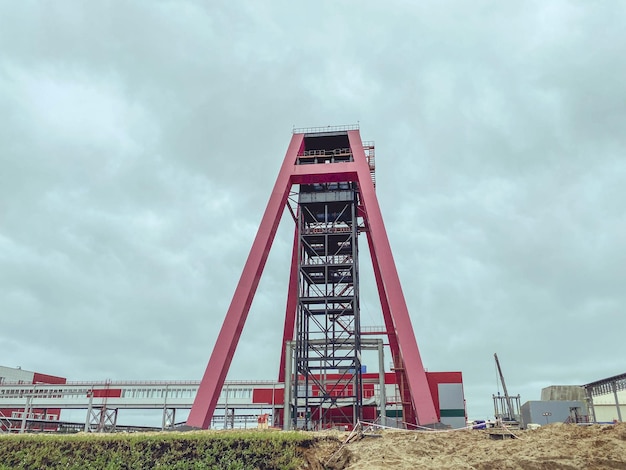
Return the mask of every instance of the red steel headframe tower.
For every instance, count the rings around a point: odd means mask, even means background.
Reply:
[[[210,423],[284,209],[289,208],[296,223],[287,301],[279,378],[280,383],[287,380],[296,393],[295,403],[305,403],[304,415],[328,409],[337,399],[322,403],[339,387],[344,387],[341,396],[350,398],[356,416],[362,401],[360,386],[360,334],[358,288],[357,236],[360,231],[366,233],[386,331],[403,408],[404,422],[422,425],[436,423],[438,418],[421,359],[375,192],[373,145],[362,143],[358,126],[331,127],[295,130],[262,220],[187,420],[187,426],[207,429]],[[293,378],[285,377],[285,362],[292,340],[295,344],[296,371]],[[287,203],[293,185],[299,185],[299,198],[296,212]],[[338,381],[331,385],[318,379],[330,372]],[[297,406],[285,412],[285,420],[302,411]],[[311,387],[316,387],[315,399],[311,394]]]

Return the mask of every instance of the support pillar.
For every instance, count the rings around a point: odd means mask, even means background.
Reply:
[[[175,424],[176,408],[170,408],[166,407],[163,409],[162,426],[162,430],[174,429]]]
[[[110,409],[105,406],[93,406],[90,400],[90,405],[87,411],[87,415],[85,427],[85,432],[115,432],[116,428],[118,409]]]
[[[292,365],[294,346],[294,341],[287,341],[285,344],[284,355],[285,361],[285,370],[284,375],[285,379],[284,384],[284,397],[283,420],[283,430],[286,431],[291,430],[293,425],[292,420],[292,382],[291,378],[292,374]]]
[[[381,424],[386,426],[386,397],[385,374],[384,349],[382,340],[379,340],[378,345],[379,369],[379,384],[380,392],[379,390],[380,410]]]
[[[21,425],[19,433],[23,433],[26,431],[27,425],[27,421],[29,418],[31,413],[32,395],[27,395],[26,400],[26,405],[24,410],[22,414],[22,418]]]
[[[622,417],[619,400],[618,399],[616,382],[614,380],[611,385],[612,385],[612,389],[615,401],[618,418],[619,422],[623,422]]]

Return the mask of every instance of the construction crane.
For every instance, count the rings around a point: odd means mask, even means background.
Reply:
[[[499,375],[500,380],[502,385],[505,397],[506,404],[508,411],[509,416],[508,417],[510,421],[515,421],[516,419],[511,399],[508,393],[503,375],[498,357],[496,353],[494,353],[494,356]]]

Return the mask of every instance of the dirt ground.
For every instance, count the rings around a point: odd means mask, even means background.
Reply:
[[[544,426],[536,430],[511,430],[515,437],[505,431],[495,430],[468,430],[441,432],[420,432],[385,430],[381,432],[367,432],[361,437],[355,436],[345,444],[348,434],[320,434],[316,444],[307,455],[311,469],[482,469],[626,469],[626,422],[613,425],[582,426],[559,424]]]

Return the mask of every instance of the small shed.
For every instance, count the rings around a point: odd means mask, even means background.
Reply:
[[[529,401],[523,404],[521,408],[521,424],[524,429],[530,424],[537,424],[544,425],[552,423],[575,422],[581,422],[588,414],[586,407],[583,401],[575,400],[547,400],[543,401]]]

